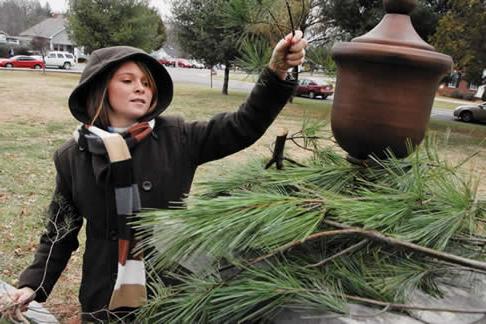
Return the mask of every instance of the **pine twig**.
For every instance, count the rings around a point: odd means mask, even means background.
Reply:
[[[266,7],[266,9],[270,16],[274,22],[275,26],[276,26],[280,33],[282,38],[285,38],[285,34],[281,28],[280,29],[280,25],[275,17],[268,7]]]
[[[484,238],[470,237],[472,238],[462,237],[454,237],[451,239],[458,241],[471,243],[477,245],[486,245],[486,239]]]
[[[291,242],[273,251],[268,254],[252,259],[249,263],[249,265],[254,265],[258,263],[268,259],[280,253],[286,252],[286,251],[291,249],[302,245],[306,242],[327,237],[332,237],[340,235],[345,235],[356,234],[361,231],[354,229],[341,229],[339,230],[335,230],[320,232],[311,235],[304,239]]]
[[[292,14],[290,6],[288,1],[286,0],[285,0],[288,13],[291,26],[292,32],[292,36],[295,36],[295,26],[294,26]]]
[[[386,236],[377,231],[364,229],[350,226],[329,220],[323,220],[324,223],[343,230],[354,230],[356,234],[364,236],[374,240],[386,243],[390,245],[410,250],[430,256],[444,261],[480,270],[486,270],[486,262],[482,262],[458,256],[448,253],[439,251],[412,243],[405,241]]]
[[[308,265],[306,266],[307,268],[311,267],[315,267],[322,266],[337,258],[346,254],[351,253],[355,251],[361,247],[367,244],[368,240],[365,239],[353,245],[321,261],[317,263]]]
[[[328,138],[320,136],[298,136],[292,135],[292,136],[287,139],[287,140],[298,139],[328,139]],[[298,134],[297,132],[296,134]]]
[[[300,163],[294,160],[287,157],[282,158],[286,161],[290,162],[291,163],[300,167],[307,167],[307,166]]]
[[[300,246],[306,242],[325,237],[332,237],[345,234],[355,234],[357,230],[351,229],[352,230],[346,229],[342,230],[335,230],[323,232],[316,233],[309,236],[303,240],[294,241],[287,244],[267,254],[247,261],[247,266],[252,266],[271,258],[276,255],[287,251],[295,247]],[[230,264],[218,269],[221,273],[230,269],[237,268],[239,269],[225,280],[228,281],[232,279],[245,270],[239,267],[235,264]]]
[[[289,140],[291,140],[294,144],[295,145],[300,148],[307,151],[314,152],[316,152],[312,149],[310,149],[300,144],[293,138],[289,138]]]

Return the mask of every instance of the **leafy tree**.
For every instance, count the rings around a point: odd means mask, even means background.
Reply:
[[[0,30],[5,32],[10,35],[17,35],[23,31],[47,18],[51,16],[51,10],[48,3],[44,6],[37,0],[0,0]]]
[[[337,67],[331,55],[331,46],[320,46],[318,47],[312,47],[307,50],[306,56],[310,66],[311,72],[320,66],[324,69],[325,73],[331,76],[335,76],[337,71]]]
[[[379,22],[385,13],[382,0],[319,0],[319,4],[317,7],[316,14],[322,17],[318,30],[321,34],[325,35],[335,28],[339,31],[338,38],[346,39],[350,39],[364,34],[376,26]],[[448,0],[419,0],[417,7],[411,14],[412,23],[420,36],[427,41],[435,31],[439,17],[449,9]]]
[[[229,72],[230,68],[238,53],[238,34],[242,31],[241,27],[234,26],[230,27],[225,27],[223,23],[224,15],[222,8],[228,3],[228,0],[179,0],[173,2],[173,9],[172,7],[174,27],[177,32],[179,42],[182,49],[193,57],[202,60],[207,64],[211,66],[220,63],[225,64],[225,72],[222,93],[228,95]]]
[[[70,0],[69,5],[68,26],[69,32],[72,38],[78,46],[84,46],[88,53],[96,49],[109,46],[122,45],[128,45],[144,49],[146,51],[151,51],[155,49],[160,48],[165,40],[165,28],[160,16],[155,8],[150,7],[147,0],[107,0],[103,1],[87,0]]]
[[[451,5],[451,9],[440,19],[437,30],[432,40],[434,46],[440,51],[448,54],[452,56],[457,70],[464,72],[464,78],[470,81],[478,82],[481,81],[482,72],[486,67],[486,3],[482,0],[450,0]]]

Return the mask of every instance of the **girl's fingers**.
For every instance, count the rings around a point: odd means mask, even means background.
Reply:
[[[283,39],[279,41],[275,47],[275,50],[278,52],[283,53],[288,50],[286,49],[289,48],[289,44],[287,40],[288,39]]]
[[[304,57],[305,57],[305,50],[301,50],[300,52],[296,53],[291,53],[286,56],[286,60],[299,60]]]
[[[303,37],[303,33],[299,30],[297,30],[296,32],[295,30],[295,35],[292,35],[292,33],[287,34],[284,38],[288,47],[290,47],[297,43],[301,41]]]
[[[287,59],[286,64],[287,64],[291,67],[297,66],[303,64],[304,62],[304,58],[303,58],[299,60],[295,60],[289,61]]]
[[[307,41],[305,39],[301,39],[300,41],[294,44],[289,48],[289,52],[298,52],[306,48],[307,46]]]
[[[303,38],[303,34],[302,31],[298,30],[297,31],[296,29],[295,34],[292,38],[292,44],[296,44],[297,43]]]

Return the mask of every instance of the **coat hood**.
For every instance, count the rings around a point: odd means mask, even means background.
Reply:
[[[82,73],[78,86],[74,89],[69,98],[69,107],[72,114],[77,120],[85,124],[90,122],[90,118],[87,112],[86,105],[86,101],[89,89],[92,82],[109,71],[115,66],[124,61],[131,59],[144,62],[152,74],[157,86],[158,100],[156,108],[149,114],[143,117],[143,120],[149,120],[154,118],[163,112],[169,105],[172,99],[173,93],[173,85],[172,80],[165,67],[152,57],[142,50],[137,48],[126,46],[115,46],[96,50],[92,52]]]

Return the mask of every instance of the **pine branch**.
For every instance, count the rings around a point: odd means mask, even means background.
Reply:
[[[323,222],[334,227],[340,228],[340,230],[318,232],[311,235],[304,239],[291,242],[273,251],[272,252],[249,261],[249,265],[254,265],[294,248],[301,246],[305,243],[316,240],[328,237],[333,237],[341,235],[358,235],[393,246],[400,248],[404,248],[411,251],[416,252],[445,261],[470,268],[486,271],[486,262],[482,262],[461,257],[421,246],[408,242],[385,236],[379,232],[370,230],[366,230],[359,228],[349,226],[332,221],[327,220],[323,220]]]
[[[233,314],[232,320],[269,318],[274,310],[291,304],[306,309],[332,305],[336,300],[320,301],[325,290],[326,296],[332,297],[333,292],[314,287],[337,286],[342,293],[335,297],[372,305],[405,310],[412,309],[447,312],[482,313],[483,310],[429,308],[406,303],[412,292],[419,289],[433,296],[442,296],[436,279],[452,271],[486,272],[486,263],[471,259],[467,248],[479,246],[483,238],[476,235],[480,221],[485,219],[483,205],[475,199],[475,187],[455,170],[439,159],[434,150],[428,147],[425,156],[417,151],[407,159],[399,160],[392,156],[386,161],[377,160],[368,168],[353,166],[331,149],[318,147],[314,131],[316,127],[307,132],[302,131],[291,136],[304,136],[304,147],[315,147],[313,158],[306,162],[308,167],[289,166],[285,172],[263,170],[262,166],[240,169],[229,176],[206,184],[213,193],[224,193],[225,198],[195,200],[192,208],[182,211],[159,213],[148,219],[147,228],[158,224],[163,231],[156,233],[156,237],[168,237],[167,233],[175,234],[175,239],[168,238],[169,251],[162,252],[166,261],[174,262],[192,252],[207,252],[233,263],[221,270],[220,277],[214,283],[199,275],[185,281],[182,287],[174,287],[173,294],[152,308],[153,314],[163,314],[164,319],[179,319],[186,315],[193,319],[207,320],[217,318],[223,321]],[[183,224],[184,229],[173,228],[176,223]],[[371,241],[367,249],[359,248]],[[456,239],[464,239],[458,245]],[[329,256],[322,261],[322,255]],[[208,275],[214,279],[217,274]]]
[[[328,220],[323,220],[324,223],[334,227],[339,228],[343,231],[348,231],[351,233],[363,236],[393,246],[400,248],[404,248],[408,250],[416,252],[445,261],[471,268],[486,271],[486,262],[482,262],[462,257],[421,246],[408,242],[385,236],[379,232],[370,230],[366,230],[349,226],[336,222]]]

